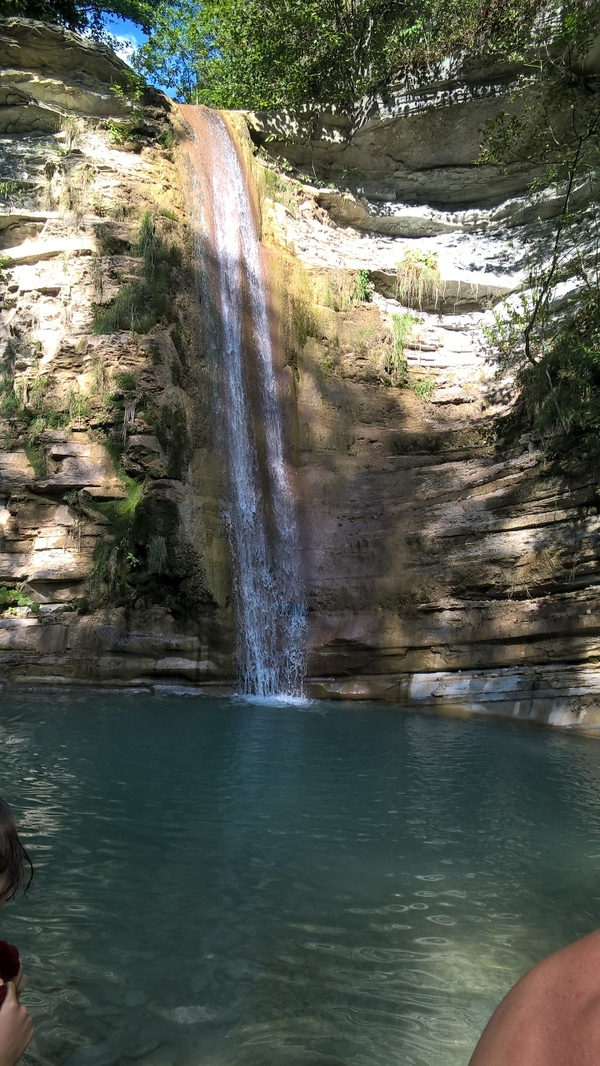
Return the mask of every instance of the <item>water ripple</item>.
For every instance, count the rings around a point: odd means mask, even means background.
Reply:
[[[0,728],[2,791],[14,804],[37,868],[30,899],[2,911],[2,936],[19,944],[31,981],[25,997],[37,1024],[30,1060],[45,1066],[281,1066],[466,1066],[479,1033],[500,997],[529,965],[551,950],[597,926],[600,840],[600,750],[596,744],[503,726],[448,722],[386,709],[319,704],[319,713],[238,701],[54,694],[17,696],[4,711]]]

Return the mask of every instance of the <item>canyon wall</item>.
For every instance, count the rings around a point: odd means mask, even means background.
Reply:
[[[278,169],[279,181],[268,175],[264,236],[306,270],[320,302],[307,338],[291,355],[296,383],[299,463],[304,487],[310,634],[309,691],[314,695],[415,701],[432,708],[521,718],[594,732],[600,724],[598,595],[600,531],[597,477],[588,465],[550,463],[536,434],[511,432],[510,415],[516,396],[509,377],[498,379],[484,332],[502,301],[524,288],[527,256],[533,246],[550,248],[561,197],[556,189],[528,190],[536,171],[524,154],[503,172],[476,163],[483,123],[516,103],[508,96],[517,68],[446,73],[448,79],[411,92],[404,89],[365,101],[352,124],[334,111],[302,115],[249,113],[244,116],[260,164]],[[409,263],[434,263],[439,274],[430,291],[408,292],[404,278]],[[402,353],[409,367],[402,387],[396,387],[389,345],[395,322],[406,329]],[[373,290],[369,303],[351,302],[340,288],[345,271],[356,278],[368,276]],[[590,189],[584,186],[575,193],[580,207],[589,202]]]
[[[0,544],[0,667],[2,679],[22,682],[166,685],[232,676],[229,558],[210,440],[210,388],[203,354],[194,247],[186,205],[185,180],[174,153],[177,139],[169,100],[150,90],[142,94],[129,68],[108,49],[60,28],[18,18],[0,21],[0,253],[1,257]]]
[[[550,240],[560,200],[552,190],[527,193],[535,171],[523,157],[503,172],[476,164],[481,124],[506,106],[516,67],[482,71],[447,69],[437,82],[364,100],[353,122],[337,113],[236,113],[228,118],[257,182],[276,307],[281,320],[282,382],[292,397],[287,425],[297,471],[304,575],[309,610],[308,693],[329,698],[382,698],[436,709],[522,718],[593,733],[600,728],[597,595],[600,522],[595,471],[551,465],[533,434],[508,439],[505,422],[514,399],[510,380],[497,380],[481,331],[500,302],[523,284],[523,264],[532,241]],[[202,317],[180,147],[186,132],[174,108],[160,94],[139,95],[125,65],[107,50],[60,29],[13,18],[0,23],[0,239],[2,243],[2,449],[0,453],[0,585],[15,595],[0,616],[0,672],[11,682],[84,683],[190,691],[233,682],[230,553],[222,519],[223,478],[210,424],[211,389],[202,340]],[[409,266],[434,265],[427,286],[401,286]]]

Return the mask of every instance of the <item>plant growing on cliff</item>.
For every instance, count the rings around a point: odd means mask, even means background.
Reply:
[[[30,188],[29,183],[10,179],[4,179],[0,181],[0,200],[9,205],[17,204],[15,205],[24,206],[26,195]]]
[[[300,184],[284,177],[270,167],[265,165],[263,172],[265,187],[267,195],[275,201],[283,204],[290,212],[293,217],[298,217],[298,192],[301,188]]]
[[[0,612],[15,607],[27,607],[35,613],[39,611],[41,605],[37,602],[35,602],[29,597],[24,595],[17,589],[2,586],[0,589]]]
[[[370,299],[374,288],[367,270],[352,270],[339,268],[325,271],[314,276],[313,281],[316,303],[337,311],[347,311],[361,303]]]
[[[116,472],[125,490],[125,498],[106,501],[96,501],[90,497],[84,500],[87,507],[100,512],[108,521],[107,533],[104,539],[98,541],[94,553],[94,569],[90,583],[90,601],[94,606],[106,601],[119,602],[123,598],[127,599],[126,585],[130,572],[137,564],[133,534],[137,512],[143,498],[145,489],[144,483],[128,476],[124,471],[118,458],[113,458]]]
[[[314,296],[311,280],[305,268],[296,258],[289,256],[274,257],[271,267],[275,293],[279,306],[278,318],[280,325],[282,346],[286,364],[297,368],[299,357],[309,338],[317,336],[319,331],[313,304]]]
[[[161,535],[152,535],[148,542],[147,553],[148,569],[150,573],[160,575],[167,569],[168,555],[165,538]]]
[[[524,112],[517,116],[503,113],[486,128],[481,160],[505,166],[521,158],[525,150],[530,160],[547,169],[531,190],[534,196],[541,186],[552,188],[560,206],[550,234],[542,234],[526,264],[526,280],[520,300],[510,299],[496,316],[495,325],[485,334],[500,370],[513,373],[522,411],[552,442],[553,450],[600,452],[597,350],[600,337],[600,210],[598,204],[600,141],[600,95],[595,77],[587,71],[584,58],[597,32],[599,15],[596,5],[572,2],[564,6],[561,19],[555,22],[550,45],[541,49],[523,92]]]
[[[160,235],[155,220],[149,212],[145,212],[140,221],[136,253],[142,261],[142,277],[124,284],[108,307],[101,305],[95,308],[94,327],[96,333],[112,333],[121,330],[130,330],[137,333],[147,333],[168,311],[170,304],[170,294],[177,271],[181,271],[181,252],[176,246],[167,244]]]
[[[416,381],[412,387],[415,394],[419,399],[425,400],[429,400],[435,388],[435,380],[431,377],[427,376]]]
[[[145,114],[143,104],[144,97],[146,93],[146,84],[143,78],[133,71],[129,71],[126,76],[126,85],[115,84],[111,87],[111,91],[120,101],[122,105],[128,106],[129,112],[127,116],[119,119],[108,119],[107,128],[115,143],[121,145],[131,142],[138,145],[141,141],[141,137],[145,129]]]
[[[370,278],[370,271],[363,269],[357,272],[354,281],[353,301],[357,303],[366,302],[370,301],[374,290],[374,285]]]
[[[402,259],[396,266],[396,297],[401,303],[413,307],[422,308],[424,303],[436,305],[442,288],[441,275],[437,259],[437,254],[417,249],[405,248]]]
[[[414,326],[418,320],[412,313],[392,314],[392,345],[386,349],[384,364],[384,369],[389,376],[393,385],[402,387],[407,384],[408,366],[405,353],[405,348],[408,340],[412,335]]]
[[[0,416],[13,424],[12,437],[25,436],[27,442],[26,447],[35,451],[38,439],[46,429],[59,427],[68,423],[69,417],[59,397],[53,394],[56,382],[53,376],[49,374],[34,373],[33,377],[16,379],[13,366],[9,365],[0,376]]]

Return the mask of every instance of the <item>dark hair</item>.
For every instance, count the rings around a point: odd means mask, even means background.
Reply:
[[[2,896],[5,902],[11,899],[21,890],[26,893],[33,878],[33,866],[29,857],[18,836],[15,822],[10,807],[4,800],[0,798],[0,875],[8,873],[8,880]]]

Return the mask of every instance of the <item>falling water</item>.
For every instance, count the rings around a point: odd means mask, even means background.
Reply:
[[[214,307],[213,357],[218,367],[221,434],[228,465],[229,495],[226,515],[233,559],[238,637],[238,656],[242,691],[260,696],[301,693],[305,619],[299,568],[296,508],[286,461],[276,373],[274,369],[267,286],[251,198],[244,169],[222,116],[201,106],[181,108],[193,134],[190,155],[201,204],[203,256],[212,282],[208,295]]]

